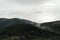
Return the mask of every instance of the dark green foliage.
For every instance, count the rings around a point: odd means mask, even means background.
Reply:
[[[55,32],[59,34],[60,34],[60,21],[55,21],[51,22],[43,23],[41,25],[41,29],[42,27],[46,27],[47,30],[50,30]]]
[[[39,28],[35,25],[38,24],[27,20],[14,18],[12,19],[7,19],[1,18],[0,21],[0,40],[60,40],[60,34],[58,34],[54,32],[52,32],[49,30]],[[44,23],[46,24],[41,24],[43,28],[43,26],[46,26],[47,28],[47,25],[50,26],[53,24],[51,23]]]

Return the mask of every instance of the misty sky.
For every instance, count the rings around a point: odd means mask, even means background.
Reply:
[[[60,20],[60,0],[0,0],[0,18],[18,18],[30,20],[36,22],[40,23],[43,22],[47,22],[51,21]]]

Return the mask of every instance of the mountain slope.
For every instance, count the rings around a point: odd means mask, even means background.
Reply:
[[[45,40],[47,38],[47,39],[50,38],[52,40],[52,39],[56,39],[57,38],[58,39],[60,37],[60,34],[57,34],[56,32],[52,32],[51,30],[48,30],[48,26],[47,25],[49,25],[49,29],[51,25],[50,24],[54,23],[54,22],[51,22],[51,23],[50,22],[49,23],[42,23],[43,24],[36,23],[28,20],[25,20],[25,19],[18,19],[18,18],[6,19],[6,18],[0,18],[0,38],[2,38],[2,39],[6,37],[7,38],[7,37],[12,37],[12,36],[19,36],[19,38],[22,38],[20,40],[26,40],[27,38],[28,40],[35,40],[38,39],[38,40],[43,40],[43,39]],[[43,29],[43,27],[46,27],[47,29]],[[37,27],[37,24],[39,27]],[[39,28],[39,27],[41,27]],[[56,24],[56,23],[55,24]],[[41,25],[41,26],[40,25]],[[58,37],[58,38],[57,37]]]

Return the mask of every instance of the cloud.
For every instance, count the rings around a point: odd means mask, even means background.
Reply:
[[[40,3],[42,3],[46,1],[49,1],[47,0],[9,0],[16,3],[19,3],[23,5],[36,5]]]
[[[15,17],[25,19],[31,20],[36,22],[40,22],[38,23],[43,22],[47,22],[51,21],[58,20],[60,19],[60,10],[59,12],[60,8],[59,2],[60,4],[59,0],[0,0],[0,19],[2,17],[7,18],[11,18]]]

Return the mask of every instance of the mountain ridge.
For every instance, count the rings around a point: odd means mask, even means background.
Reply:
[[[49,38],[48,37],[50,38],[51,36],[51,38],[59,36],[57,37],[60,37],[60,34],[57,33],[53,31],[53,32],[50,30],[48,30],[48,26],[49,26],[49,29],[51,25],[49,24],[54,24],[55,23],[56,24],[57,23],[59,22],[54,22],[50,23],[51,22],[45,23],[41,23],[43,24],[33,22],[29,20],[22,19],[16,18],[9,19],[3,18],[1,18],[0,21],[0,37],[5,38],[3,37],[10,36],[24,36],[29,38],[33,38],[36,37],[36,36],[45,38],[45,37]],[[42,29],[42,27],[46,27],[47,29]],[[40,28],[39,29],[39,27],[40,27]]]

